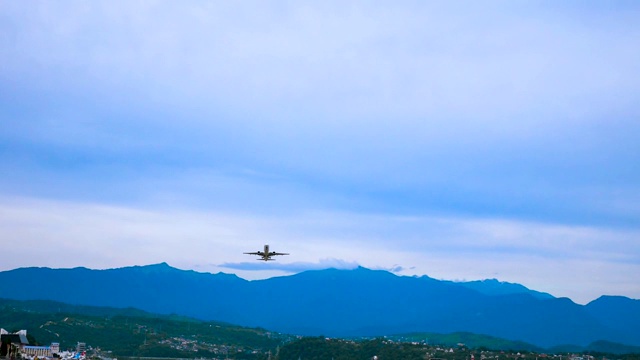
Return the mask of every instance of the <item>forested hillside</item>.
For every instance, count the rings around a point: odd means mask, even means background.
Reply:
[[[517,357],[525,360],[543,352],[565,353],[570,352],[606,355],[605,353],[640,353],[640,348],[605,342],[592,343],[588,348],[577,347],[542,349],[530,344],[470,333],[452,333],[448,334],[418,333],[377,338],[330,339],[323,337],[302,337],[277,333],[258,328],[247,328],[219,322],[207,322],[175,315],[158,315],[131,308],[121,309],[116,308],[79,306],[50,301],[21,301],[0,299],[0,327],[12,332],[22,329],[28,330],[28,337],[31,345],[48,345],[52,342],[60,342],[62,350],[74,348],[77,342],[85,342],[88,347],[118,357],[220,358],[265,360],[269,358],[285,360],[292,359],[371,359],[374,355],[381,359],[413,359],[436,358],[448,360],[467,359],[473,354],[477,354],[479,359],[483,356],[501,356],[505,359]],[[638,355],[616,355],[620,359],[640,359]]]
[[[110,350],[114,355],[139,356],[174,357],[182,358],[207,357],[212,358],[221,355],[233,357],[240,353],[244,359],[260,359],[269,352],[290,339],[290,337],[262,329],[246,328],[218,322],[206,322],[183,317],[155,315],[134,309],[123,309],[77,306],[48,301],[26,301],[0,300],[0,326],[11,332],[24,328],[36,345],[48,345],[52,342],[59,342],[62,350],[75,347],[77,342],[85,342],[89,347]]]

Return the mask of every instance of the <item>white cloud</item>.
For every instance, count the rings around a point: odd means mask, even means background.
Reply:
[[[328,269],[330,268],[339,269],[353,269],[359,266],[357,263],[333,258],[325,258],[315,262],[295,262],[284,263],[277,261],[266,263],[257,259],[258,261],[250,262],[228,263],[224,263],[217,265],[219,267],[236,270],[257,271],[267,271],[277,270],[289,273],[297,273],[302,271]]]
[[[107,268],[164,262],[180,268],[212,272],[234,272],[251,280],[313,269],[330,268],[353,268],[359,265],[375,269],[387,269],[403,275],[417,274],[446,279],[467,279],[498,278],[503,281],[518,282],[534,289],[585,302],[604,294],[618,294],[640,298],[640,288],[635,284],[640,268],[639,231],[563,226],[503,220],[419,217],[410,218],[387,215],[360,215],[348,213],[313,212],[274,217],[235,213],[140,209],[94,204],[3,198],[0,207],[0,236],[6,244],[21,244],[4,247],[2,270],[28,266]],[[266,243],[274,249],[291,253],[272,263],[254,261],[242,253],[262,248]]]
[[[120,3],[106,2],[52,4],[43,2],[34,7],[40,11],[24,11],[20,5],[8,6],[4,11],[12,21],[5,27],[12,35],[4,39],[6,54],[5,69],[26,75],[32,86],[48,80],[53,88],[67,92],[104,91],[109,95],[101,100],[123,99],[110,90],[159,106],[163,104],[202,110],[206,103],[251,115],[234,119],[253,124],[256,115],[272,129],[299,132],[310,126],[315,131],[348,131],[354,135],[365,125],[376,123],[369,131],[379,131],[400,125],[409,136],[417,126],[428,140],[435,141],[454,128],[472,134],[481,129],[529,138],[531,134],[557,125],[557,119],[546,115],[562,115],[562,120],[586,119],[570,115],[604,113],[627,106],[634,100],[625,94],[638,92],[636,77],[640,53],[634,41],[640,30],[628,15],[607,20],[596,12],[583,12],[581,21],[602,21],[601,26],[588,27],[569,17],[572,13],[545,14],[545,8],[504,6],[500,8],[467,4],[461,7],[426,4],[293,4],[255,3],[250,6],[219,3],[182,2],[179,6],[165,3]],[[305,116],[304,127],[296,126],[301,116]],[[180,121],[204,121],[190,117]],[[97,83],[105,90],[94,90]]]
[[[0,128],[0,173],[0,237],[7,242],[21,242],[22,253],[11,247],[2,265],[8,268],[31,265],[108,267],[163,262],[179,267],[221,271],[217,264],[242,264],[248,260],[240,253],[270,243],[297,255],[262,275],[327,265],[322,259],[336,259],[352,264],[452,278],[498,277],[554,293],[588,298],[606,290],[638,297],[637,287],[630,282],[638,271],[639,171],[638,125],[640,84],[639,7],[634,4],[600,7],[596,4],[433,3],[309,2],[268,2],[240,3],[92,2],[5,2],[0,9]],[[590,286],[587,277],[600,280]],[[258,276],[255,270],[242,275]]]

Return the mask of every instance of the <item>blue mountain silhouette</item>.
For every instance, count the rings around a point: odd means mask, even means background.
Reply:
[[[110,270],[29,268],[0,272],[0,284],[11,284],[0,288],[0,297],[21,300],[44,299],[80,305],[120,307],[133,307],[160,314],[178,314],[206,320],[223,321],[244,326],[257,326],[276,331],[304,335],[349,336],[375,336],[417,332],[447,332],[463,331],[528,342],[543,347],[571,344],[585,346],[595,341],[605,341],[640,346],[640,301],[622,297],[603,297],[583,306],[564,298],[557,298],[527,288],[519,284],[501,283],[496,280],[467,283],[435,280],[426,276],[419,277],[397,276],[386,271],[372,270],[360,267],[352,270],[331,269],[308,271],[294,275],[253,281],[222,273],[214,274],[181,270],[162,264],[129,267]]]

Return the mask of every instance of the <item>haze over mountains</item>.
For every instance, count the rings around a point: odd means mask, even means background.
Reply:
[[[213,274],[175,269],[164,263],[160,264],[106,270],[29,268],[0,272],[0,283],[11,285],[0,287],[0,297],[22,300],[42,299],[82,305],[122,307],[133,307],[154,313],[186,315],[200,319],[222,321],[244,326],[257,326],[276,331],[304,335],[349,336],[375,336],[417,332],[448,332],[465,331],[527,342],[544,347],[571,344],[583,346],[601,340],[640,346],[640,301],[624,297],[604,296],[584,306],[565,298],[555,298],[548,294],[537,292],[518,284],[502,283],[496,280],[462,283],[436,280],[428,277],[397,276],[388,272],[358,268],[354,270],[340,270],[332,269],[304,272],[296,275],[251,281],[223,273]]]

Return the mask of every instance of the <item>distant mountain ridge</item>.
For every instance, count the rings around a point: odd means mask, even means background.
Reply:
[[[0,283],[13,285],[0,288],[0,297],[22,300],[45,299],[80,305],[140,308],[145,311],[162,314],[177,314],[205,320],[222,321],[243,326],[260,327],[290,334],[340,336],[373,336],[420,332],[448,333],[461,331],[488,335],[516,341],[523,341],[546,348],[563,344],[587,345],[598,340],[640,347],[640,331],[636,325],[640,320],[640,301],[621,297],[604,297],[583,306],[564,298],[547,297],[520,285],[489,281],[487,287],[480,283],[458,283],[423,277],[397,276],[385,271],[365,269],[341,270],[332,269],[309,271],[290,276],[251,281],[223,273],[213,274],[175,269],[163,263],[154,265],[105,270],[29,268],[0,272]]]
[[[520,284],[499,281],[496,279],[484,279],[486,280],[481,280],[465,282],[456,282],[457,284],[480,292],[486,295],[498,295],[521,294],[528,294],[540,299],[550,299],[555,297],[550,294],[529,289],[526,287]]]

